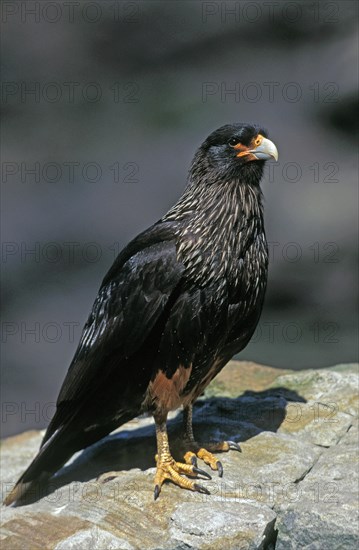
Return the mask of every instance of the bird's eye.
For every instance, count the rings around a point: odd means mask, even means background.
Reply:
[[[238,138],[234,137],[232,137],[228,142],[229,145],[233,147],[239,143],[239,142]]]

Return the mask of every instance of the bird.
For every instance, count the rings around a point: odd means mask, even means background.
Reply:
[[[194,155],[183,194],[164,216],[132,240],[118,255],[103,280],[58,396],[55,413],[45,433],[38,453],[4,501],[6,505],[22,503],[26,497],[52,476],[77,452],[95,443],[125,423],[144,413],[152,414],[155,424],[157,448],[153,498],[157,499],[166,479],[184,489],[210,494],[203,483],[212,476],[198,466],[198,458],[221,476],[224,468],[214,453],[240,448],[236,442],[226,441],[201,445],[195,439],[192,427],[192,410],[194,402],[230,359],[248,344],[257,326],[263,306],[267,283],[268,261],[268,247],[264,230],[263,195],[260,185],[266,160],[278,160],[278,152],[267,131],[257,124],[235,123],[223,125],[208,136]],[[167,431],[168,412],[183,407],[183,439],[186,451],[182,462],[175,461],[171,453]]]

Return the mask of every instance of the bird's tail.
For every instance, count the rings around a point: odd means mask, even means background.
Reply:
[[[19,479],[14,487],[4,500],[4,505],[9,505],[15,502],[26,501],[30,498],[36,500],[41,496],[41,489],[44,484],[55,472],[61,468],[77,449],[62,438],[61,429],[56,432],[45,442],[32,462]]]
[[[16,502],[23,504],[37,500],[41,497],[46,481],[65,464],[74,453],[91,445],[106,436],[122,424],[134,418],[135,414],[128,413],[122,417],[100,425],[94,430],[88,431],[81,425],[68,422],[55,429],[51,423],[48,428],[38,453],[30,465],[17,482],[14,487],[4,500],[4,505],[9,505]]]

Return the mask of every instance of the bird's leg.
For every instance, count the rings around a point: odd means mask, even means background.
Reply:
[[[197,467],[197,457],[202,460],[214,470],[217,470],[220,478],[223,474],[223,468],[222,463],[211,453],[216,452],[226,452],[232,449],[239,451],[241,451],[240,447],[235,441],[225,441],[206,444],[206,448],[204,448],[197,443],[194,437],[192,421],[192,403],[184,408],[183,418],[184,426],[184,440],[185,446],[189,449],[184,456],[185,462],[188,464],[192,464]]]
[[[196,465],[176,462],[173,458],[170,452],[166,424],[166,420],[159,420],[155,418],[156,427],[157,449],[156,461],[157,467],[155,478],[154,498],[157,499],[161,491],[161,487],[165,480],[169,480],[180,487],[202,493],[209,494],[209,491],[194,481],[180,475],[185,474],[186,476],[195,477],[199,474],[210,480],[211,476],[204,471],[199,469]]]

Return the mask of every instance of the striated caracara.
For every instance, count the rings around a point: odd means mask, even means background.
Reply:
[[[158,497],[164,480],[170,480],[182,488],[208,493],[207,489],[198,482],[198,476],[211,477],[197,466],[197,456],[222,476],[222,465],[212,453],[239,447],[233,442],[226,441],[201,448],[196,442],[192,430],[192,407],[195,400],[230,359],[247,345],[257,325],[261,312],[266,288],[268,256],[264,227],[260,184],[265,160],[278,158],[277,149],[264,130],[254,125],[238,123],[224,126],[211,133],[194,155],[185,192],[165,216],[130,242],[118,256],[103,281],[82,334],[80,342],[59,394],[56,411],[47,430],[37,455],[5,500],[5,504],[20,503],[46,479],[54,474],[76,452],[94,443],[131,419],[146,411],[152,414],[156,423],[157,448],[154,496]],[[166,427],[167,413],[181,405],[184,409],[184,439],[187,451],[183,463],[175,462],[170,451]]]

